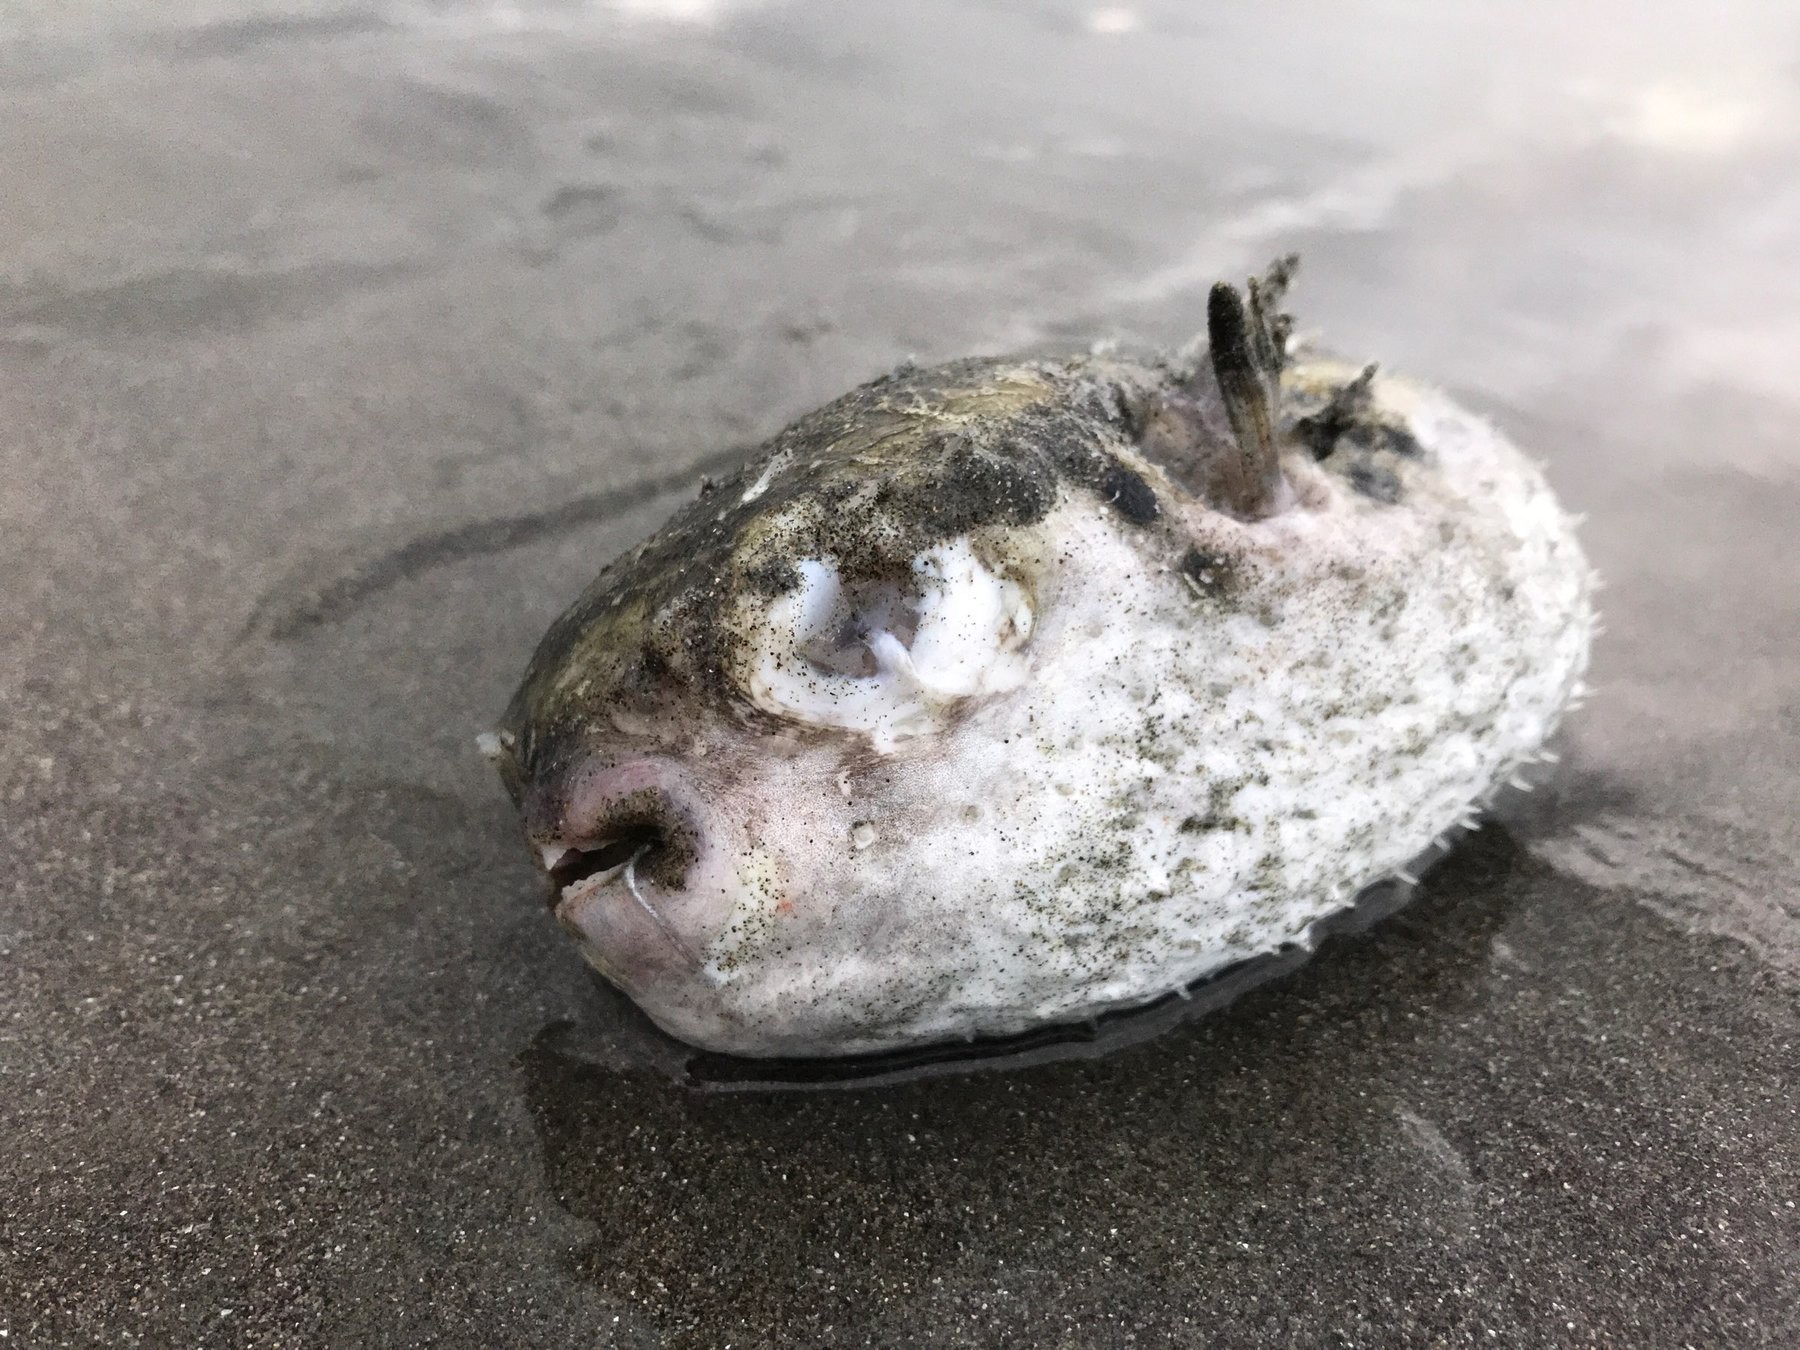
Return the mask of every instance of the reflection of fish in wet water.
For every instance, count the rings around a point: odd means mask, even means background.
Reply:
[[[594,965],[669,1033],[714,1052],[786,1059],[906,1051],[978,1037],[988,1044],[1147,1005],[1220,973],[1298,946],[1367,886],[1397,874],[1536,756],[1580,687],[1591,631],[1591,574],[1564,515],[1535,466],[1493,430],[1431,390],[1326,360],[1288,360],[1284,263],[1242,297],[1227,285],[1213,289],[1205,350],[1160,359],[972,360],[885,376],[795,423],[600,576],[545,637],[499,730],[486,740],[557,892],[556,913]]]

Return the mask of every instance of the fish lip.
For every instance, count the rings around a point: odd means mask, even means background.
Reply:
[[[568,776],[564,791],[566,806],[571,815],[577,818],[591,809],[591,804],[627,796],[641,790],[665,790],[671,786],[686,786],[685,777],[672,759],[656,755],[640,755],[609,762],[590,762],[578,766]]]
[[[554,916],[565,928],[578,933],[572,921],[565,913],[599,891],[615,885],[622,879],[626,864],[622,863],[617,866],[562,886],[555,887],[551,902],[551,908]]]
[[[574,938],[589,961],[615,982],[630,987],[629,967],[607,957],[607,946],[593,929],[603,930],[608,919],[604,911],[617,905],[628,923],[657,935],[657,941],[685,967],[697,972],[709,983],[715,983],[697,949],[684,939],[653,899],[665,899],[652,890],[648,897],[644,891],[655,883],[633,875],[633,867],[646,849],[642,848],[618,865],[568,884],[552,904],[553,915],[560,926]],[[582,921],[589,915],[600,922],[589,924]]]
[[[576,881],[558,889],[551,903],[552,914],[558,924],[586,950],[595,945],[592,935],[582,925],[580,917],[582,911],[592,904],[605,904],[603,893],[616,888],[622,877],[624,867],[622,863],[618,868]]]

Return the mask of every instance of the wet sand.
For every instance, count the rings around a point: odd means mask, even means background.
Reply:
[[[1800,1341],[1800,525],[1800,21],[1774,0],[1689,19],[1672,3],[1520,21],[1513,8],[1287,6],[1236,18],[1178,6],[926,5],[898,14],[815,4],[193,4],[154,11],[90,0],[0,14],[0,1133],[0,1327],[7,1345],[1785,1345]],[[503,797],[473,749],[542,629],[605,560],[665,516],[707,466],[895,361],[1101,338],[1177,342],[1199,325],[1206,285],[1291,247],[1306,256],[1295,309],[1336,346],[1446,384],[1542,455],[1608,585],[1591,702],[1561,737],[1562,765],[1431,873],[1413,907],[1223,1012],[1105,1061],[827,1096],[695,1097],[604,1049],[613,1015],[552,923]]]

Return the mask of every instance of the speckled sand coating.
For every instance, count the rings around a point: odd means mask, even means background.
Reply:
[[[546,638],[491,748],[560,892],[557,912],[593,963],[674,1035],[714,1049],[765,1056],[856,1053],[1066,1021],[1155,999],[1231,962],[1277,949],[1428,848],[1536,755],[1580,685],[1592,627],[1591,572],[1537,467],[1492,428],[1432,390],[1322,360],[1293,365],[1264,353],[1270,412],[1259,469],[1228,365],[1185,360],[974,361],[887,377],[800,421],[601,577]]]

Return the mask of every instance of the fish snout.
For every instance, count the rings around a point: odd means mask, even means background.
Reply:
[[[692,881],[708,857],[716,856],[723,825],[699,788],[677,764],[649,758],[579,768],[558,788],[527,807],[532,842],[553,889],[551,903],[558,922],[580,942],[589,960],[629,992],[668,968],[701,969],[701,937],[690,929]]]

